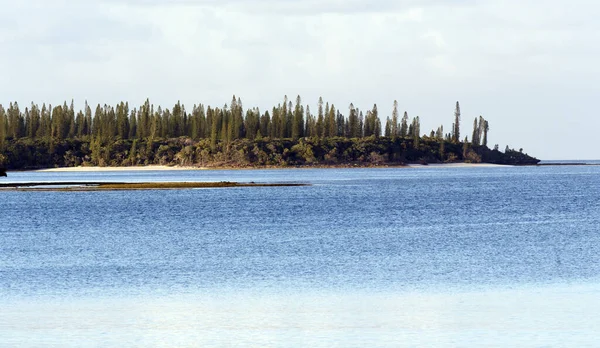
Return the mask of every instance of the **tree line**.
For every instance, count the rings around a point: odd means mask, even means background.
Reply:
[[[198,147],[202,145],[203,156],[191,156],[225,160],[229,157],[223,155],[240,144],[267,143],[276,141],[281,144],[331,144],[333,139],[351,139],[355,143],[371,142],[380,144],[374,153],[385,154],[386,161],[415,161],[414,156],[405,156],[410,149],[431,161],[450,161],[467,159],[469,151],[465,150],[452,156],[446,150],[447,146],[453,149],[465,144],[470,149],[487,148],[488,121],[481,117],[475,118],[471,142],[465,137],[464,141],[460,141],[460,104],[456,102],[454,122],[450,133],[444,133],[443,126],[422,136],[419,116],[409,119],[407,112],[400,117],[398,102],[394,100],[391,118],[387,117],[383,129],[377,105],[365,112],[350,104],[346,113],[320,98],[315,113],[311,112],[310,105],[303,105],[301,97],[297,96],[294,103],[285,96],[281,103],[263,112],[255,107],[244,110],[241,99],[233,96],[231,103],[222,107],[212,107],[201,104],[195,105],[189,111],[179,101],[171,108],[155,107],[148,99],[138,108],[131,108],[128,102],[121,102],[114,106],[98,104],[93,111],[86,101],[83,109],[76,111],[73,101],[55,106],[31,103],[23,111],[16,102],[10,103],[6,109],[0,104],[0,165],[15,166],[15,153],[21,153],[23,147],[28,147],[29,158],[37,156],[38,160],[29,160],[31,166],[45,166],[85,164],[102,165],[153,164],[164,160],[155,160],[153,154],[167,144],[186,144]],[[56,158],[54,153],[66,144],[81,144],[81,157],[75,161],[65,161],[64,157]],[[370,151],[362,156],[349,156],[345,160],[378,162],[379,158]],[[111,149],[121,148],[124,143],[127,148],[117,161],[110,153]],[[388,149],[381,149],[387,138],[396,153],[390,157]],[[424,141],[427,147],[436,146],[435,155],[420,148]],[[281,161],[273,160],[258,163],[279,165]],[[308,162],[327,161],[324,155]],[[141,156],[145,152],[144,159],[134,160],[132,155]],[[471,156],[472,161],[478,161],[477,156]],[[403,144],[398,148],[391,144]],[[143,143],[144,151],[138,149]],[[289,145],[287,152],[295,145]]]
[[[56,106],[32,103],[22,110],[17,102],[11,102],[6,110],[0,103],[0,141],[23,138],[40,139],[49,138],[57,140],[96,137],[106,140],[116,139],[173,138],[184,136],[195,140],[208,139],[215,141],[232,141],[238,139],[259,139],[263,137],[296,140],[303,137],[335,137],[360,138],[373,136],[420,138],[420,120],[418,116],[409,120],[407,111],[400,119],[397,100],[393,105],[392,117],[387,117],[383,133],[377,105],[365,112],[350,104],[347,114],[319,97],[316,113],[312,113],[309,105],[303,106],[301,97],[297,96],[294,104],[285,96],[283,102],[264,112],[255,107],[244,111],[241,99],[233,96],[231,103],[222,107],[214,107],[197,104],[189,112],[179,101],[171,108],[156,107],[147,100],[138,108],[130,108],[129,102],[121,102],[114,106],[98,104],[94,110],[86,102],[83,109],[76,112],[73,101]],[[453,133],[443,134],[443,126],[432,132],[438,138],[457,142],[460,138],[460,107],[457,101]],[[475,141],[475,131],[488,133],[487,122],[480,116],[480,123],[475,125],[473,136]],[[482,145],[488,145],[484,136]]]

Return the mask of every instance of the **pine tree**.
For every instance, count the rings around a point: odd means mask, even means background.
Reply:
[[[369,125],[369,134],[364,135],[369,136],[374,135],[375,137],[379,137],[382,135],[381,132],[381,122],[379,118],[377,106],[378,105],[374,104],[373,108],[372,108],[368,123]]]
[[[282,110],[280,114],[281,127],[280,132],[280,138],[283,139],[288,137],[287,127],[288,109],[288,98],[285,94],[283,103]]]
[[[66,137],[67,139],[71,139],[75,137],[76,133],[76,122],[74,117],[71,117],[71,115],[69,112],[69,121],[68,132]]]
[[[211,148],[212,152],[215,152],[217,146],[218,136],[219,122],[216,110],[211,109],[209,105],[207,112],[207,119],[212,121],[211,122],[211,133],[210,138]]]
[[[114,107],[104,104],[104,114],[103,129],[102,134],[103,132],[103,142],[108,143],[112,142],[112,139],[117,135],[117,130],[116,113]]]
[[[318,106],[318,115],[316,125],[316,136],[321,137],[325,136],[325,123],[323,105],[323,101],[322,97],[319,97]]]
[[[137,138],[142,139],[149,137],[150,115],[151,117],[149,98],[144,103],[140,108],[138,114],[138,118],[137,125],[138,131]],[[165,125],[164,129],[164,133],[168,133],[168,126]],[[163,134],[162,136],[166,137],[168,134]],[[169,121],[166,118],[165,121]]]
[[[420,138],[420,120],[419,116],[416,116],[413,120],[411,126],[414,145],[415,149],[419,146]]]
[[[63,134],[65,133],[64,128],[64,115],[62,106],[58,105],[52,110],[51,119],[51,137],[58,140],[63,139]]]
[[[149,114],[150,116],[149,121],[150,123],[148,132],[148,136],[151,141],[157,137],[163,137],[164,131],[162,126],[163,122],[161,118],[163,113],[160,105],[156,111],[154,109],[154,105],[151,105]]]
[[[483,141],[482,145],[487,148],[488,138],[489,124],[487,120],[485,120],[484,123]]]
[[[293,105],[291,101],[288,101],[288,105],[287,112],[285,120],[285,127],[286,129],[285,138],[291,138],[292,133],[293,115]]]
[[[198,137],[200,138],[204,138],[208,139],[210,136],[210,129],[207,118],[205,107],[203,104],[200,104],[198,108],[198,124],[199,122],[198,128],[199,126]]]
[[[409,116],[408,118],[408,113],[405,111],[401,121],[400,132],[400,137],[405,138],[408,136],[408,122]]]
[[[298,140],[299,138],[304,136],[304,110],[301,104],[301,97],[298,95],[296,99],[296,104],[294,109],[293,116],[291,135],[293,140]]]
[[[390,131],[393,140],[399,135],[398,126],[399,121],[398,106],[398,102],[394,99],[393,108]]]
[[[123,139],[129,139],[129,130],[130,126],[129,121],[129,108],[128,103],[121,102],[117,107],[116,115],[117,129],[117,136]]]
[[[76,128],[75,132],[75,136],[79,139],[80,139],[84,136],[83,131],[85,121],[85,117],[82,111],[81,110],[77,113],[75,121],[75,128]]]
[[[365,122],[363,112],[361,109],[359,112],[359,122],[358,127],[359,127],[357,136],[361,138],[364,137],[364,128]]]
[[[374,133],[375,137],[380,137],[382,132],[381,120],[377,117],[375,119]]]
[[[312,113],[311,115],[310,106],[306,104],[305,113],[306,117],[305,134],[306,137],[314,137],[318,136],[317,127],[316,123],[317,121],[314,115]]]
[[[65,124],[65,128],[67,132],[64,137],[69,139],[74,138],[76,132],[75,119],[75,115],[74,100],[71,100],[70,106],[67,108],[66,100],[64,105],[64,109],[67,110],[66,115]]]
[[[245,126],[245,135],[246,139],[252,140],[256,138],[256,134],[260,131],[259,128],[259,118],[257,108],[247,109],[244,122]]]
[[[41,120],[41,113],[39,108],[37,104],[32,104],[32,120],[33,122],[31,136],[34,139],[39,129]]]
[[[358,138],[360,135],[360,127],[359,118],[357,112],[357,111],[352,103],[351,103],[349,107],[349,113],[348,124],[349,132],[348,136],[351,138]]]
[[[232,140],[244,138],[246,130],[245,127],[243,113],[243,105],[241,100],[242,99],[238,97],[234,108],[233,105],[231,109],[232,117],[231,119],[233,131],[232,136]]]
[[[129,153],[129,164],[132,165],[137,165],[137,144],[138,140],[136,139],[134,139]]]
[[[272,137],[271,133],[270,131],[272,122],[271,119],[270,115],[268,111],[264,111],[266,112],[260,117],[260,131],[262,136]]]
[[[385,137],[390,137],[392,132],[392,130],[391,121],[389,117],[386,118],[385,133]]]
[[[444,138],[444,134],[443,125],[440,125],[437,130],[435,136],[437,140],[443,140]]]
[[[377,106],[375,103],[373,107],[371,110],[367,111],[367,113],[364,124],[364,136],[366,137],[375,136],[379,136],[382,134],[377,134],[376,129],[376,122],[378,119],[378,113]]]
[[[227,144],[233,140],[233,125],[232,114],[230,110],[229,111],[226,105],[223,109],[222,114],[223,112],[223,117],[222,132],[223,136],[222,140]]]
[[[345,137],[346,135],[346,130],[345,119],[343,115],[338,110],[336,116],[335,121],[336,119],[336,136],[341,137]]]
[[[31,124],[33,123],[31,120],[31,113],[29,113],[29,108],[26,107],[25,110],[23,117],[25,120],[25,136],[28,137],[29,135]]]
[[[479,145],[479,141],[480,127],[478,122],[478,118],[475,118],[474,120],[472,138],[472,142],[474,146],[478,146]]]
[[[453,134],[454,140],[457,144],[460,140],[460,122],[461,114],[459,102],[457,100],[455,110],[454,116],[455,115],[454,127]]]
[[[6,113],[2,105],[0,103],[0,151],[3,151],[5,147],[7,134],[7,129],[8,127]]]
[[[45,103],[44,103],[41,110],[40,125],[37,132],[36,133],[36,138],[43,139],[45,139],[50,136],[51,130],[51,120],[49,108],[46,107]],[[50,108],[51,110],[51,105]]]
[[[13,139],[17,139],[25,136],[25,124],[23,115],[21,113],[17,102],[9,103],[9,107],[7,111],[8,127],[8,135]]]
[[[85,136],[90,136],[92,131],[92,111],[87,102],[88,101],[85,101],[84,110],[84,120],[85,120],[83,129],[82,131]]]
[[[338,132],[336,121],[336,110],[334,105],[332,104],[329,109],[328,122],[328,131],[327,136],[329,137],[333,137],[337,136],[337,130]]]
[[[280,118],[279,116],[281,108],[279,104],[278,107],[273,107],[272,111],[271,126],[270,137],[276,139],[280,137],[280,129],[279,131],[280,123]]]
[[[137,120],[136,118],[137,114],[137,110],[134,108],[131,112],[129,116],[129,130],[128,139],[132,139],[136,138],[137,128]]]

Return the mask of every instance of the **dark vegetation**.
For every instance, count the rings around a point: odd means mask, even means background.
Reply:
[[[54,106],[32,104],[22,111],[17,103],[11,103],[6,110],[0,104],[0,167],[15,169],[84,166],[132,166],[149,164],[218,167],[289,166],[362,166],[397,165],[409,163],[481,162],[503,164],[537,164],[538,160],[523,153],[508,148],[503,152],[487,147],[488,121],[480,116],[474,120],[471,140],[460,138],[460,107],[457,101],[451,133],[444,133],[443,125],[427,134],[421,133],[419,116],[410,119],[405,111],[401,118],[396,101],[383,129],[376,104],[365,113],[350,104],[347,117],[332,105],[320,99],[315,115],[297,98],[295,104],[285,98],[281,104],[264,113],[256,108],[243,110],[241,100],[234,97],[230,105],[219,108],[195,104],[190,113],[179,102],[170,109],[155,108],[148,100],[138,109],[130,109],[129,104],[122,102],[115,106],[98,105],[94,111],[86,104],[84,109],[76,112],[73,103]]]

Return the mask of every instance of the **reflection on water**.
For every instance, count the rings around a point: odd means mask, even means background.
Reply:
[[[599,285],[556,286],[488,290],[475,292],[403,293],[278,293],[272,294],[248,293],[200,294],[167,298],[145,297],[42,300],[2,303],[0,314],[0,345],[25,347],[50,346],[70,347],[91,346],[212,347],[248,346],[265,347],[366,347],[433,346],[437,347],[508,346],[530,347],[551,346],[593,346],[597,344],[597,334],[600,330]]]

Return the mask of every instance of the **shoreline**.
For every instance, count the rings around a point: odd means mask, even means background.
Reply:
[[[133,166],[111,167],[88,166],[70,167],[48,168],[41,169],[27,170],[25,171],[42,172],[102,172],[125,171],[173,171],[196,170],[208,170],[211,168],[202,167],[180,166],[152,165],[147,166]]]
[[[50,168],[27,170],[24,171],[43,172],[108,172],[131,171],[164,171],[211,170],[270,170],[279,169],[283,170],[290,169],[350,169],[373,168],[403,168],[410,169],[433,168],[490,168],[494,167],[501,168],[514,166],[488,163],[441,163],[437,164],[430,164],[426,165],[418,164],[367,166],[337,165],[294,166],[268,166],[246,167],[220,166],[201,167],[191,166],[175,166],[159,165],[137,166],[109,167],[88,166],[70,167]]]

